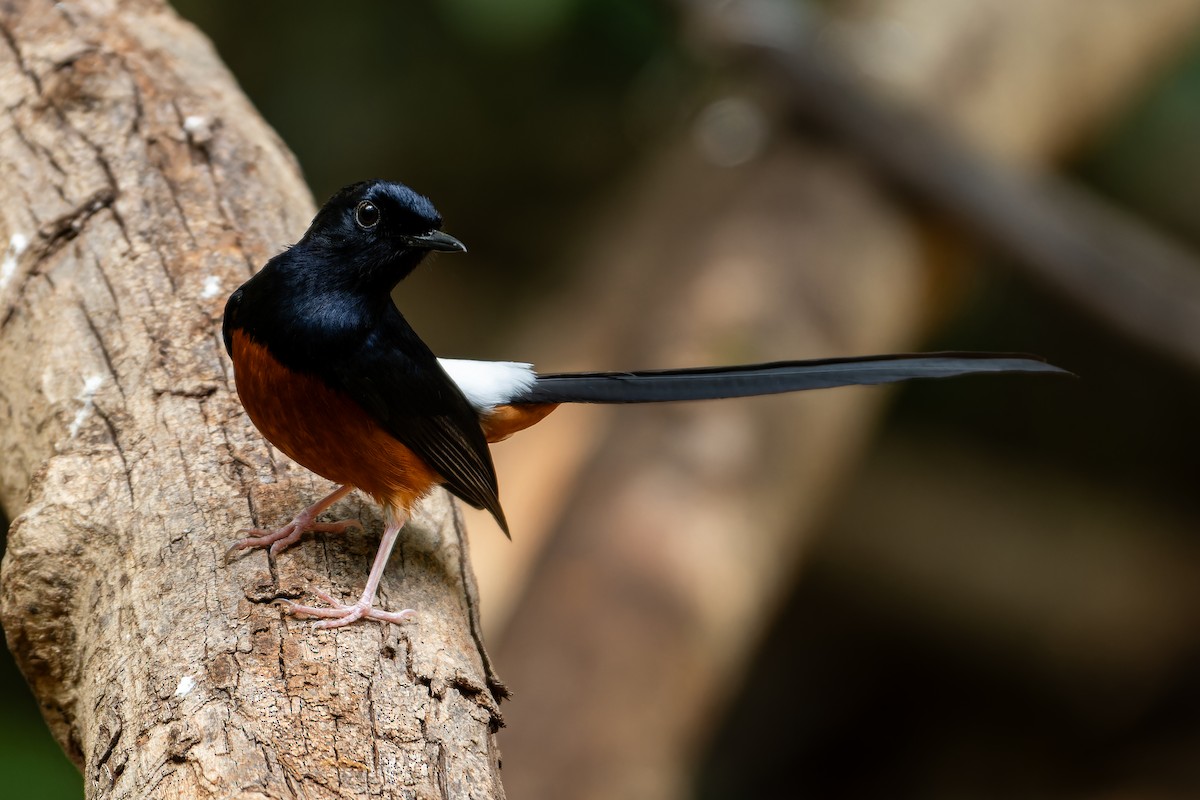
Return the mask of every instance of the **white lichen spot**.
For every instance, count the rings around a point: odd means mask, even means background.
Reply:
[[[14,233],[11,237],[8,247],[0,264],[0,289],[4,288],[15,274],[19,257],[27,248],[29,244],[28,237],[20,233]]]
[[[197,685],[195,679],[191,676],[184,676],[179,682],[174,694],[177,697],[183,697],[190,693]]]
[[[210,142],[212,138],[212,130],[209,118],[201,115],[188,115],[183,121],[182,127],[192,143],[198,146],[202,146]]]
[[[201,295],[201,299],[210,299],[217,296],[220,292],[221,288],[220,281],[217,276],[211,275],[205,278]]]
[[[69,437],[73,439],[78,433],[84,422],[94,407],[94,398],[104,379],[102,375],[95,375],[85,379],[83,390],[77,398],[82,404],[69,427]]]

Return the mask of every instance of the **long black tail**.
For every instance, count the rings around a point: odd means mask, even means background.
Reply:
[[[924,354],[900,354],[767,363],[750,365],[627,372],[572,373],[539,375],[535,384],[509,402],[518,404],[539,403],[639,403],[732,398],[844,386],[881,384],[921,378],[944,378],[977,373],[1069,373],[1036,357],[1016,354],[945,352]]]

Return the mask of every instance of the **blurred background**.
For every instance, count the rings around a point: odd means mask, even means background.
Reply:
[[[492,657],[514,693],[501,739],[506,790],[514,798],[1183,798],[1200,796],[1200,423],[1200,270],[1200,1],[1042,2],[919,0],[667,3],[644,0],[453,0],[369,5],[175,1],[175,8],[207,33],[252,100],[300,160],[318,203],[343,184],[372,176],[400,179],[430,196],[471,252],[415,274],[396,296],[409,320],[441,355],[528,359],[546,370],[658,367],[914,350],[971,349],[1036,352],[1079,376],[982,378],[667,409],[565,409],[495,453],[514,543],[481,514],[469,519]],[[80,797],[82,782],[43,727],[35,704],[5,652],[0,672],[9,701],[0,712],[0,779],[13,797]]]

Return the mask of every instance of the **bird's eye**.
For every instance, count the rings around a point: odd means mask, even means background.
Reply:
[[[364,201],[359,203],[355,210],[355,220],[358,226],[363,229],[370,229],[376,226],[380,219],[380,212],[377,206],[373,203],[369,201]]]

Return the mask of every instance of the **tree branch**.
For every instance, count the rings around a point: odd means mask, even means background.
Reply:
[[[1114,328],[1196,368],[1200,363],[1200,259],[1188,249],[1102,199],[1052,174],[1034,172],[989,154],[1000,147],[1035,146],[1038,141],[1001,131],[994,142],[972,143],[933,114],[870,90],[866,82],[857,78],[844,58],[818,43],[819,32],[831,26],[815,24],[815,10],[791,31],[780,25],[774,4],[751,0],[738,4],[742,24],[720,27],[723,43],[751,56],[774,73],[794,113],[827,124],[847,144],[867,154],[884,174],[921,198],[926,199],[985,242],[1008,254],[1022,267]],[[1135,61],[1100,62],[1088,79],[1121,87],[1153,67],[1174,48],[1157,48]],[[1079,111],[1073,102],[1063,114],[1040,114],[1046,152],[1058,144],[1058,139],[1078,140]],[[1200,17],[1200,6],[1177,4],[1174,13],[1161,18],[1163,35],[1188,30],[1186,23]],[[1099,115],[1103,99],[1112,105],[1114,95],[1090,93],[1082,122]],[[1116,31],[1126,37],[1127,26]]]
[[[260,552],[224,564],[224,551],[240,527],[279,523],[328,488],[272,451],[251,428],[234,395],[218,329],[224,298],[273,252],[300,233],[314,209],[294,160],[241,94],[207,42],[159,1],[66,3],[40,1],[8,3],[0,18],[0,173],[8,190],[0,202],[0,411],[8,422],[0,430],[0,502],[13,520],[3,566],[1,615],[8,640],[59,742],[83,771],[88,797],[502,797],[494,738],[504,689],[491,672],[480,639],[476,599],[462,525],[450,499],[439,493],[415,515],[380,595],[419,608],[418,621],[402,626],[361,625],[326,633],[282,614],[273,600],[300,596],[314,582],[353,594],[365,578],[380,520],[371,507],[348,503],[372,534],[307,540],[272,563]]]

